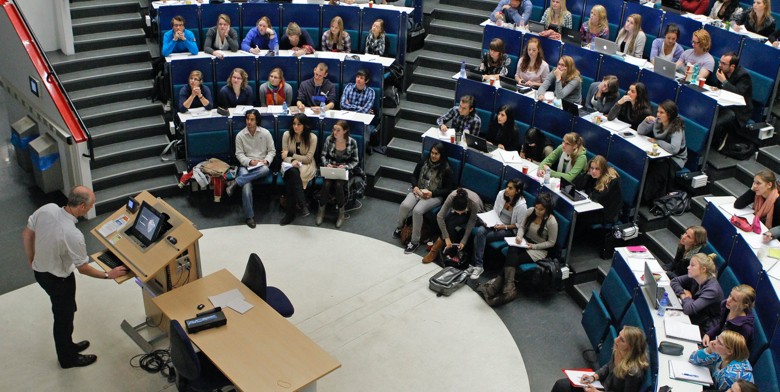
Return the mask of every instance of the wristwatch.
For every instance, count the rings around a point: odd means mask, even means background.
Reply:
[[[109,279],[109,274],[106,272],[104,272],[104,279]]]

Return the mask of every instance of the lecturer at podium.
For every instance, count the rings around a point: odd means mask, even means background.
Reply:
[[[75,297],[76,283],[73,270],[77,269],[82,274],[101,279],[114,279],[127,273],[125,267],[121,266],[105,272],[90,266],[83,234],[76,226],[79,217],[84,216],[95,204],[95,195],[91,190],[83,186],[77,186],[70,192],[66,206],[61,208],[53,203],[42,206],[29,217],[27,225],[22,234],[24,249],[37,281],[50,297],[54,319],[53,333],[58,360],[62,368],[67,368],[88,366],[97,360],[96,354],[80,355],[91,344],[85,340],[75,344],[72,339],[73,323],[76,307]]]

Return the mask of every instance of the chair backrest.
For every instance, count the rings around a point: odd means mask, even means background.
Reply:
[[[463,147],[457,144],[449,143],[443,143],[448,159],[451,168],[453,172],[453,184],[459,184],[460,178],[464,163],[465,157],[465,152]],[[429,137],[425,137],[423,140],[423,156],[427,156],[432,146],[441,140]]]
[[[299,62],[289,57],[274,57],[260,57],[258,60],[258,67],[257,84],[258,88],[264,83],[268,81],[268,76],[274,68],[281,68],[284,74],[285,82],[291,86],[293,94],[293,104],[297,99],[298,89],[302,80],[300,75]],[[265,97],[260,97],[258,93],[258,101],[261,105],[265,101]],[[309,71],[309,79],[313,71],[313,66]],[[330,63],[329,65],[329,76],[330,74]]]
[[[164,35],[172,29],[171,23],[174,16],[182,16],[185,20],[185,28],[194,34],[197,43],[201,44],[200,33],[200,25],[199,6],[195,4],[189,5],[163,6],[158,9],[159,30],[159,41],[161,46],[162,44]]]
[[[555,68],[560,57],[563,45],[561,41],[549,39],[549,38],[538,36],[531,34],[525,34],[523,37],[523,43],[522,48],[525,48],[529,40],[534,37],[538,39],[544,54],[544,59],[551,68]]]
[[[759,276],[763,269],[760,261],[748,242],[744,240],[742,236],[737,236],[734,246],[727,263],[741,283],[747,284],[752,287],[756,287],[758,282]]]
[[[549,104],[539,103],[535,106],[534,121],[533,126],[548,133],[555,136],[558,141],[562,139],[564,135],[572,131],[573,127],[573,117],[570,113]]]
[[[578,133],[584,140],[584,144],[587,150],[589,158],[591,158],[596,155],[608,156],[611,142],[611,135],[610,131],[585,119],[577,116],[574,120],[574,131]]]
[[[248,76],[248,85],[253,91],[255,98],[254,106],[258,106],[259,102],[257,95],[258,90],[257,75],[257,64],[254,57],[242,56],[227,56],[221,59],[218,58],[214,59],[215,69],[215,91],[213,95],[215,100],[220,89],[227,84],[227,80],[231,75],[233,69],[240,68],[247,72]]]
[[[358,146],[358,154],[359,162],[358,166],[361,168],[365,168],[365,143],[366,141],[364,135],[365,124],[362,121],[346,120],[349,127],[349,136],[355,140]],[[324,146],[324,142],[332,133],[333,125],[340,119],[326,118],[320,122],[322,140],[321,145]]]
[[[639,290],[639,285],[636,276],[632,271],[620,252],[615,252],[613,258],[612,265],[612,269],[616,271],[618,276],[629,292],[634,293]]]
[[[637,83],[639,76],[639,69],[637,66],[611,56],[602,56],[602,63],[599,69],[599,74],[596,80],[602,80],[605,75],[613,75],[617,77],[620,90],[623,92],[627,91],[631,84]]]
[[[322,33],[330,29],[330,23],[335,16],[340,16],[342,19],[345,31],[350,35],[352,52],[359,52],[358,48],[360,43],[360,32],[361,10],[357,7],[347,7],[336,5],[324,5],[322,8]],[[311,38],[321,41],[322,37],[319,36]]]
[[[701,252],[707,254],[715,254],[715,258],[714,262],[717,269],[719,273],[723,270],[726,265],[726,259],[708,242],[701,248]]]
[[[770,391],[777,390],[778,386],[778,373],[779,371],[776,366],[772,350],[764,350],[753,368],[753,372],[755,383],[760,391]]]
[[[292,3],[290,4],[283,4],[281,11],[281,27],[279,32],[280,36],[284,36],[287,28],[290,22],[294,22],[298,24],[301,29],[306,31],[312,39],[314,50],[321,50],[321,18],[322,6],[315,4],[298,4]]]
[[[571,0],[566,2],[567,10],[571,12],[572,16],[572,28],[578,31],[584,19],[588,19],[589,15],[584,15],[583,17],[584,12],[585,0]]]
[[[609,40],[614,41],[620,28],[622,27],[621,23],[623,14],[624,1],[604,0],[586,0],[583,11],[583,20],[589,19],[591,10],[594,5],[600,5],[605,6],[609,28]]]
[[[737,230],[725,215],[719,209],[716,205],[710,202],[705,209],[701,224],[707,231],[708,243],[728,262],[734,245],[735,238],[737,234]]]
[[[325,63],[328,67],[328,72],[327,79],[333,83],[336,89],[336,108],[340,99],[340,94],[342,79],[342,63],[339,59],[331,58],[302,57],[299,61],[299,80],[301,83],[313,77],[313,73],[316,66],[320,63]],[[261,66],[261,75],[262,73],[262,64]],[[344,7],[348,9],[352,7]]]
[[[723,54],[733,51],[739,55],[742,46],[742,42],[745,38],[745,36],[724,30],[724,29],[707,24],[703,27],[710,35],[712,41],[712,45],[709,53],[714,57],[716,65]]]
[[[179,376],[189,380],[197,379],[200,375],[201,371],[201,365],[193,346],[188,336],[179,322],[179,320],[170,320],[169,330],[170,344],[170,356],[177,373]]]
[[[172,93],[171,95],[173,108],[178,108],[178,101],[180,89],[188,84],[190,71],[199,70],[203,74],[202,84],[210,89],[213,97],[216,97],[217,91],[215,91],[214,82],[213,62],[211,58],[182,58],[180,59],[175,59],[170,62],[170,68],[172,88]]]
[[[365,53],[365,41],[372,25],[377,19],[382,19],[384,23],[386,39],[385,57],[389,57],[398,59],[398,63],[403,64],[405,57],[406,25],[407,18],[403,17],[405,15],[394,10],[375,8],[362,8],[362,15],[361,31],[358,52]]]
[[[490,42],[495,38],[499,38],[503,41],[505,48],[505,53],[509,56],[512,61],[509,67],[507,76],[511,76],[515,75],[516,70],[518,63],[518,58],[521,52],[523,33],[517,30],[512,30],[492,25],[486,25],[483,33],[482,50],[484,52],[488,51]]]
[[[231,146],[231,135],[227,117],[207,117],[203,118],[191,119],[185,123],[185,148],[188,167],[193,167],[199,162],[213,158],[218,158],[226,162],[232,161]]]
[[[354,83],[357,72],[362,69],[369,73],[369,79],[366,85],[373,90],[375,94],[373,109],[375,117],[381,118],[382,112],[383,84],[384,80],[383,68],[382,63],[365,61],[359,61],[348,59],[342,63],[342,79],[343,81],[341,90],[342,94],[345,86],[349,83]]]
[[[755,365],[760,355],[768,346],[768,340],[766,332],[762,322],[754,310],[753,331],[751,341],[748,348],[750,353],[749,360],[751,364]]]
[[[622,19],[621,26],[622,26],[629,15],[634,14],[638,14],[642,16],[642,30],[646,36],[646,41],[643,53],[643,58],[648,59],[651,51],[652,43],[661,33],[661,27],[663,20],[664,13],[662,10],[644,6],[638,2],[626,1],[625,4],[624,14]]]
[[[610,314],[611,318],[615,320],[621,320],[632,300],[632,296],[631,294],[622,282],[614,269],[612,269],[607,275],[601,287],[600,296]]]
[[[581,323],[590,342],[594,350],[597,350],[607,334],[610,325],[612,321],[608,312],[602,300],[594,291],[591,296],[582,313]]]
[[[632,303],[629,307],[621,320],[617,324],[620,329],[626,325],[638,327],[644,331],[644,325],[637,309],[637,304]]]
[[[267,281],[265,268],[261,260],[257,254],[251,253],[249,257],[241,282],[245,285],[259,297],[265,301],[267,297]]]
[[[750,74],[753,82],[753,90],[754,112],[752,118],[756,121],[763,121],[770,112],[767,108],[773,102],[776,95],[778,75],[780,74],[780,50],[766,46],[758,41],[750,39],[744,39],[742,52],[748,54],[760,53],[762,55],[749,55],[741,56],[740,63]]]
[[[251,29],[256,27],[257,22],[262,16],[267,16],[271,22],[271,26],[277,34],[281,33],[281,24],[280,7],[279,3],[245,3],[241,5],[241,24],[240,39],[243,39]]]
[[[640,181],[643,177],[649,161],[645,151],[637,147],[618,135],[612,135],[607,161],[616,169],[620,176],[621,188],[624,204],[624,209],[623,213],[629,215],[625,218],[632,218],[637,214],[643,185]]]
[[[718,108],[716,100],[702,93],[687,86],[682,86],[679,90],[677,100],[678,102],[679,114],[683,119],[685,123],[685,136],[688,155],[686,167],[692,171],[699,170],[706,161],[707,154],[711,137],[711,133],[715,126],[715,122],[718,112]]]
[[[487,203],[493,203],[501,185],[501,176],[503,172],[503,163],[500,162],[482,153],[467,149],[465,152],[465,163],[460,178],[459,185],[472,191],[478,194],[483,201]]]
[[[558,232],[555,247],[551,252],[550,256],[554,258],[557,254],[565,264],[570,254],[571,244],[573,239],[572,226],[576,212],[569,200],[560,196],[556,193],[554,193],[545,186],[541,191],[549,193],[552,197],[554,208],[553,212],[558,224]]]
[[[653,105],[654,113],[658,105],[659,104],[668,99],[674,101],[676,101],[680,84],[675,80],[666,77],[647,69],[640,69],[639,82],[642,82],[646,87],[648,97]]]
[[[240,29],[241,22],[240,17],[240,7],[238,3],[223,3],[221,4],[200,4],[200,12],[201,10],[200,18],[201,22],[200,27],[200,36],[199,47],[202,48],[208,31],[211,27],[217,26],[218,18],[219,14],[225,14],[231,19],[230,27],[235,30],[239,37],[239,44],[242,37]]]
[[[725,266],[723,270],[719,273],[718,277],[718,281],[724,294],[727,298],[733,288],[740,284],[739,280],[730,267]]]
[[[475,113],[481,118],[481,127],[479,133],[483,134],[487,133],[494,110],[496,92],[496,88],[487,84],[475,81],[465,78],[459,78],[457,82],[455,94],[455,99],[456,105],[464,95],[472,95],[476,101]],[[475,130],[470,130],[471,133],[476,134]]]
[[[533,124],[533,117],[536,103],[535,99],[523,95],[506,89],[498,89],[495,101],[495,111],[505,105],[512,107],[514,119],[520,135],[520,143],[524,143],[525,135],[528,129]]]
[[[780,301],[775,291],[770,277],[765,272],[761,272],[760,278],[756,288],[756,302],[755,309],[756,315],[760,318],[763,325],[763,329],[767,337],[771,337],[770,342],[776,353],[780,354],[778,350],[780,347],[780,327],[777,326],[780,321]]]
[[[603,366],[607,364],[611,359],[614,343],[618,336],[618,332],[614,326],[610,326],[607,334],[602,344],[598,354],[599,360],[599,366]]]

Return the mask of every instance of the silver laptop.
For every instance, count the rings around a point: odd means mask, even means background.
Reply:
[[[666,60],[660,57],[654,57],[654,72],[661,75],[671,79],[675,79],[676,67],[676,63]]]
[[[664,287],[659,287],[647,262],[645,262],[643,279],[644,277],[644,288],[648,297],[655,309],[658,309],[659,303],[666,291]],[[682,310],[682,306],[676,294],[671,289],[668,291],[669,303],[668,309],[677,310]]]
[[[618,46],[615,42],[604,39],[599,37],[594,37],[594,47],[597,52],[608,55],[615,55],[617,52]]]
[[[325,179],[338,180],[348,180],[349,172],[344,168],[338,168],[320,167],[320,173]]]

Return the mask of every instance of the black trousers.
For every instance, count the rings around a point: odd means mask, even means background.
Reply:
[[[76,288],[75,276],[72,272],[68,277],[64,278],[58,277],[52,274],[34,271],[36,280],[49,296],[52,304],[52,311],[54,320],[53,329],[53,333],[58,360],[62,366],[73,362],[78,354],[74,343],[72,339],[74,315],[77,309],[75,300]]]
[[[739,137],[738,133],[741,127],[733,110],[725,108],[722,108],[719,112],[716,122],[714,132],[715,132],[712,143],[712,146],[717,149],[720,145],[723,139],[727,135],[732,136],[731,143],[737,142],[732,137]]]
[[[505,261],[504,267],[517,267],[521,264],[534,263],[534,261],[527,252],[524,248],[510,246]]]
[[[305,206],[306,204],[305,195],[300,176],[300,171],[296,166],[287,170],[284,175],[285,193],[287,200],[286,213],[294,215],[298,206]]]
[[[323,206],[327,204],[330,200],[331,191],[333,192],[335,199],[336,203],[339,208],[344,207],[346,201],[345,192],[345,188],[348,182],[344,180],[337,180],[325,179],[324,184],[320,192],[320,198],[319,203]]]
[[[563,378],[558,380],[554,385],[551,391],[554,392],[566,392],[583,391],[583,389],[578,387],[573,387],[568,379],[569,378]]]
[[[465,234],[465,229],[468,223],[469,215],[468,213],[464,214],[459,214],[451,212],[445,217],[445,225],[451,242],[454,244],[460,243],[463,238]]]
[[[674,180],[676,171],[682,169],[675,164],[670,158],[664,158],[660,159],[650,160],[642,199],[645,205],[652,206],[655,199],[665,195],[669,192],[674,189]]]

